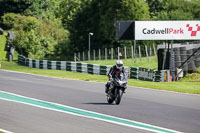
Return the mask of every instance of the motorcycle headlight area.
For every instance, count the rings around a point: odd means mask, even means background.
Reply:
[[[126,82],[120,81],[118,82],[120,86],[125,86],[126,84]]]

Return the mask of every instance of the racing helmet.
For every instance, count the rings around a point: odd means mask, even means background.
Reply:
[[[116,62],[116,66],[119,70],[120,69],[123,67],[123,63],[122,60],[117,60]]]

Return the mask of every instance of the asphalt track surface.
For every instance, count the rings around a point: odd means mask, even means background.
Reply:
[[[200,133],[200,95],[196,95],[179,93],[134,87],[128,87],[120,105],[111,105],[107,104],[104,89],[104,84],[100,83],[84,81],[53,78],[26,74],[9,72],[0,70],[0,91],[8,92],[24,96],[61,104],[82,109],[131,120],[166,128],[188,133]],[[0,100],[0,128],[17,133],[53,133],[57,132],[62,133],[115,133],[113,132],[120,133],[124,132],[127,133],[148,133],[148,131],[143,130],[110,123],[63,113],[39,108],[19,103],[2,100]]]

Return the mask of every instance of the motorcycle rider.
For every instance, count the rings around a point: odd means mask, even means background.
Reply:
[[[124,69],[122,60],[117,60],[116,63],[117,64],[111,67],[109,72],[107,76],[108,76],[109,79],[106,85],[105,86],[105,93],[108,93],[109,91],[109,87],[111,83],[112,82],[114,77],[115,77],[115,75],[120,73],[121,72],[125,74],[125,69]]]

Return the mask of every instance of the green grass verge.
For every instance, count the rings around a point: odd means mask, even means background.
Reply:
[[[6,60],[6,53],[8,52],[4,51],[6,43],[6,37],[4,35],[0,35],[0,60]]]
[[[1,131],[0,131],[0,133],[5,133]]]
[[[6,38],[7,32],[4,32],[4,35],[0,35],[0,61],[5,60],[7,60],[6,56],[7,52],[8,51],[5,51],[6,42]],[[16,60],[18,59],[18,54],[15,49],[14,54],[14,55],[13,59]]]
[[[154,56],[149,57],[148,59],[145,57],[141,58],[141,62],[140,59],[137,59],[135,63],[132,59],[122,60],[124,64],[124,66],[133,67],[133,66],[136,67],[140,67],[152,69],[157,69],[158,65],[156,60]],[[94,64],[109,65],[114,65],[116,61],[117,60],[97,60],[93,61],[84,61],[85,63]]]
[[[107,82],[107,77],[103,75],[95,75],[79,73],[70,72],[66,71],[56,70],[45,70],[33,68],[30,68],[25,66],[21,66],[19,65],[15,62],[11,62],[3,61],[2,63],[2,67],[1,69],[16,71],[42,75],[55,77],[71,79],[75,79],[88,81]],[[200,94],[200,82],[198,82],[191,80],[184,79],[179,81],[180,82],[152,82],[129,79],[128,81],[128,85],[130,86],[134,86],[141,87],[157,89],[162,90],[166,90],[178,92],[191,93],[196,94]],[[192,76],[187,76],[190,77]]]

